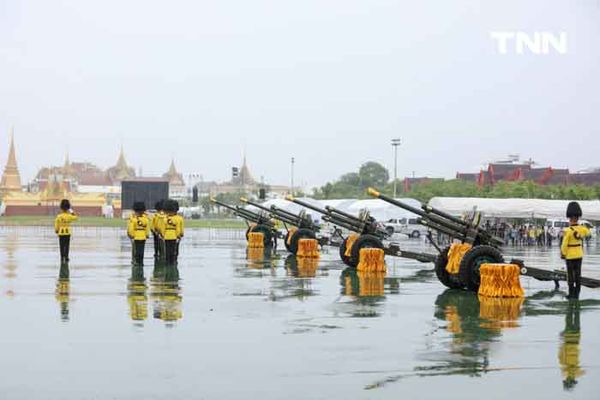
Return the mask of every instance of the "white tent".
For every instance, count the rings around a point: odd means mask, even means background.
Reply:
[[[491,218],[518,218],[561,219],[565,217],[568,200],[523,199],[462,198],[440,197],[436,197],[429,200],[429,205],[453,215],[458,216],[471,211],[475,208],[482,213],[484,217]],[[595,200],[593,201],[579,201],[583,211],[583,219],[600,221],[600,201]]]
[[[368,199],[364,200],[346,199],[316,200],[311,198],[299,198],[304,202],[315,205],[320,208],[324,208],[327,206],[333,207],[341,211],[349,213],[357,216],[361,210],[367,209],[376,220],[381,221],[386,221],[393,218],[408,218],[415,217],[415,215],[401,208],[394,206],[379,199]],[[284,199],[272,199],[262,203],[266,208],[272,205],[290,212],[299,213],[304,207],[298,205]],[[396,199],[416,208],[420,207],[420,202],[416,200],[408,198]],[[307,213],[312,216],[314,220],[320,220],[321,215],[313,210],[307,209]],[[248,209],[256,211],[256,208],[252,206],[247,206]]]

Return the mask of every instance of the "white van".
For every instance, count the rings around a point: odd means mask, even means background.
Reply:
[[[391,235],[395,233],[405,234],[411,238],[418,238],[422,235],[425,235],[427,232],[427,228],[417,222],[417,218],[392,218],[384,223],[386,231]]]
[[[550,219],[546,221],[546,225],[549,229],[553,228],[552,231],[552,237],[557,238],[564,229],[569,226],[569,221],[566,219]],[[581,219],[583,220],[579,220],[579,224],[588,227],[592,233],[592,237],[596,237],[596,228],[591,222]]]

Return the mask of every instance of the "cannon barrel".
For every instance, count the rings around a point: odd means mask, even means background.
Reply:
[[[361,232],[361,230],[356,226],[349,223],[345,221],[333,218],[329,215],[327,215],[323,217],[323,221],[329,222],[333,224],[357,233]]]
[[[318,207],[306,202],[299,200],[292,196],[286,196],[286,200],[290,201],[299,205],[317,212],[321,214],[326,215],[328,214],[328,211],[324,209]]]
[[[368,193],[372,196],[380,199],[391,204],[404,209],[434,223],[455,231],[464,231],[468,226],[468,224],[461,220],[457,220],[460,222],[449,221],[438,215],[433,215],[420,208],[413,207],[407,204],[394,199],[379,192],[372,188],[368,188]]]
[[[216,199],[211,197],[210,200],[212,202],[218,205],[235,212],[238,209],[236,208],[238,207],[227,204]]]
[[[274,227],[274,223],[263,215],[251,211],[238,206],[234,206],[224,203],[213,198],[211,198],[211,201],[216,204],[232,211],[234,215],[246,220],[252,222],[259,224],[263,224],[270,227]]]
[[[450,215],[442,211],[426,205],[422,205],[421,208],[416,208],[385,195],[370,187],[367,192],[372,196],[413,213],[421,217],[420,223],[431,228],[448,234],[453,237],[462,239],[464,241],[474,242],[475,236],[479,236],[479,241],[488,244],[496,246],[501,246],[505,243],[502,239],[492,235],[486,230]]]
[[[286,210],[279,208],[274,205],[273,204],[270,208],[271,211],[277,215],[282,216],[289,218],[301,218],[300,214],[295,214]]]
[[[248,198],[242,197],[241,196],[240,201],[246,204],[248,204],[255,207],[259,209],[268,212],[266,213],[271,213],[271,210],[268,208],[260,204],[247,199]]]
[[[355,216],[337,209],[330,206],[327,206],[324,208],[328,211],[333,214],[337,214],[342,217],[349,220],[353,221],[357,223],[363,223],[364,221],[359,218]]]
[[[308,227],[309,229],[318,230],[312,221],[308,218],[302,216],[302,214],[295,214],[282,209],[275,206],[274,205],[269,208],[263,205],[247,199],[243,197],[239,199],[245,203],[253,206],[259,209],[267,212],[270,216],[287,224],[298,227]]]

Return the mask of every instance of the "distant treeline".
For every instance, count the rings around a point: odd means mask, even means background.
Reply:
[[[475,183],[457,179],[449,180],[433,179],[426,182],[412,184],[409,191],[404,190],[403,179],[397,182],[397,196],[414,198],[426,203],[433,197],[473,197],[496,198],[527,198],[585,200],[600,199],[600,185],[593,186],[573,185],[540,185],[533,181],[500,182],[492,186],[487,185],[480,187]],[[328,183],[314,191],[313,196],[318,199],[367,198],[366,189],[371,186],[389,195],[393,195],[393,183],[389,178],[389,171],[380,164],[375,162],[366,162],[360,167],[358,172],[352,172],[342,175],[338,180]]]

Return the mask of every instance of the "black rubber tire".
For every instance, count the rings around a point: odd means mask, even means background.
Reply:
[[[435,273],[439,281],[445,286],[451,289],[461,289],[465,286],[460,282],[458,275],[452,275],[446,271],[446,267],[448,263],[448,253],[451,247],[446,247],[443,252],[438,255],[434,264],[435,266]]]
[[[271,228],[265,225],[260,224],[255,226],[252,230],[252,232],[258,233],[262,233],[263,235],[264,243],[264,247],[272,247],[273,245],[273,237]]]
[[[291,251],[288,244],[288,240],[290,233],[290,231],[287,231],[287,232],[283,240],[284,240],[284,245],[287,251],[290,252],[292,252]]]
[[[395,232],[395,229],[391,226],[387,226],[385,229],[388,235],[388,236],[392,236]]]
[[[339,252],[340,258],[347,266],[351,266],[350,261],[350,257],[347,257],[345,254],[346,250],[347,238],[343,240],[343,241],[339,248]]]
[[[383,249],[383,244],[379,238],[373,235],[366,234],[360,236],[354,243],[351,249],[350,264],[351,268],[356,268],[359,262],[360,250],[364,248],[374,248]]]
[[[479,269],[481,264],[486,263],[503,263],[504,259],[500,251],[495,247],[484,245],[480,245],[472,248],[466,253],[461,261],[458,274],[460,280],[468,290],[476,292],[479,290],[480,280],[480,274]]]
[[[416,239],[420,238],[421,234],[418,230],[414,230],[416,231],[411,232],[410,237]]]
[[[293,255],[297,254],[299,241],[301,239],[316,239],[316,235],[314,231],[304,228],[302,228],[295,231],[290,241],[289,250]]]

